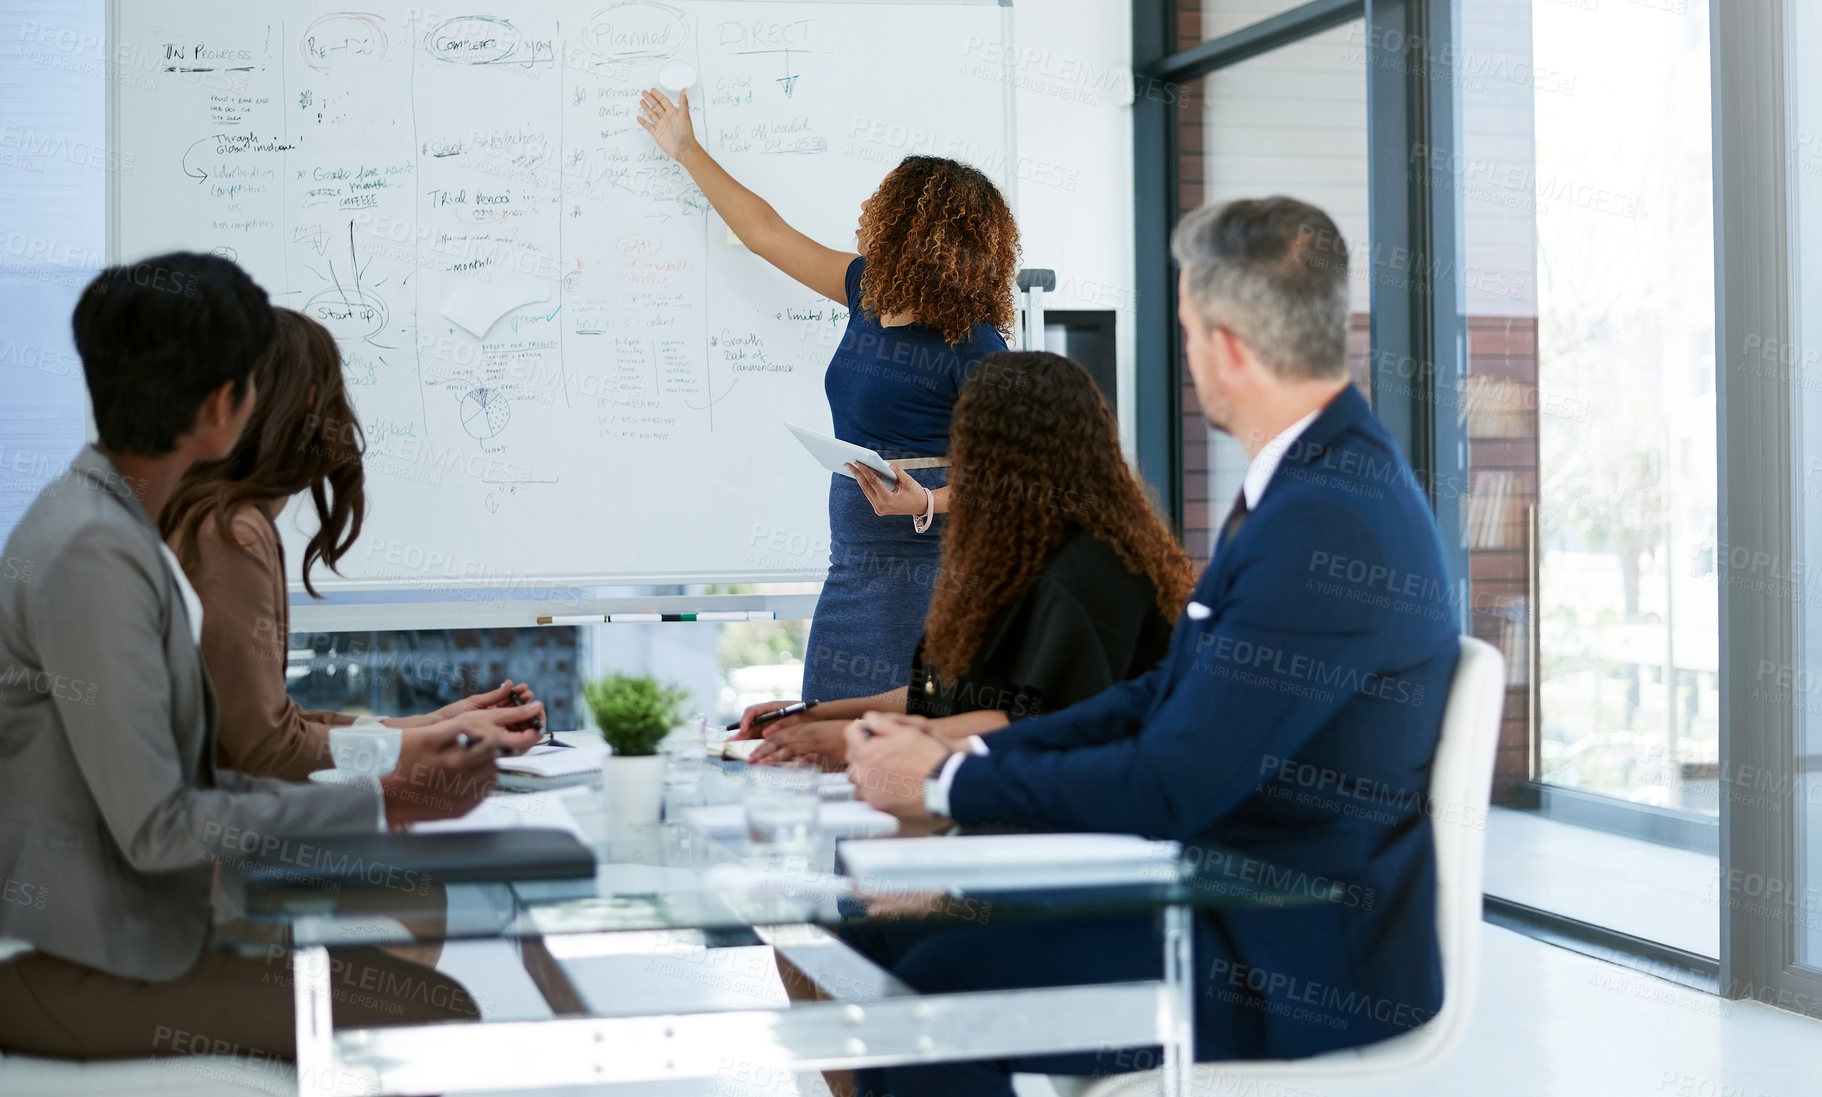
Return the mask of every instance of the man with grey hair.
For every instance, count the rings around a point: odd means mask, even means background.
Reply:
[[[985,736],[946,736],[944,722],[869,712],[846,733],[851,778],[865,800],[902,818],[1175,838],[1209,891],[1228,895],[1285,887],[1317,898],[1299,906],[1205,909],[1194,920],[1197,1058],[1295,1058],[1378,1041],[1425,1023],[1444,994],[1435,924],[1436,863],[1424,796],[1459,644],[1451,587],[1437,528],[1409,468],[1346,374],[1347,246],[1321,209],[1280,196],[1200,209],[1184,219],[1173,238],[1189,369],[1208,421],[1240,440],[1251,460],[1238,496],[1159,667],[1069,708],[1010,724]],[[1160,977],[1162,944],[1152,916],[885,931],[855,941],[920,992],[956,992]],[[862,1072],[862,1094],[1009,1097],[1011,1072],[1102,1074],[1138,1070],[1157,1061],[1146,1049]]]

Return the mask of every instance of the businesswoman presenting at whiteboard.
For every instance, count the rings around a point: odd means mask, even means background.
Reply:
[[[993,183],[976,169],[946,158],[906,157],[861,206],[854,252],[825,247],[787,224],[771,205],[731,177],[694,138],[686,92],[677,103],[655,88],[643,94],[640,125],[682,166],[745,246],[803,285],[849,308],[849,322],[824,376],[836,437],[874,449],[902,470],[895,488],[874,477],[830,477],[830,569],[812,623],[803,693],[805,699],[856,697],[888,690],[905,681],[939,573],[940,515],[946,511],[950,414],[964,382],[982,358],[1003,349],[1014,319],[1013,286],[1019,255],[1017,228],[1008,205]]]

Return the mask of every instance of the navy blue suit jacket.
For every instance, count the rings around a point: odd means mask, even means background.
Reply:
[[[1158,668],[1068,708],[1010,725],[987,738],[992,753],[962,763],[950,789],[950,814],[961,823],[1000,822],[1046,829],[1133,833],[1182,841],[1201,859],[1201,875],[1232,884],[1330,887],[1335,898],[1312,906],[1208,912],[1198,937],[1199,1027],[1207,1044],[1253,1055],[1295,1057],[1372,1042],[1422,1023],[1441,1005],[1442,985],[1435,922],[1435,860],[1424,796],[1458,648],[1456,604],[1433,517],[1409,467],[1352,385],[1335,397],[1289,448],[1245,523],[1205,569]]]

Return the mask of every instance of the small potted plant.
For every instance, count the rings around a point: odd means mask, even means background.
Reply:
[[[613,674],[585,684],[584,697],[611,752],[603,761],[603,784],[609,812],[621,824],[647,824],[659,821],[663,795],[664,760],[658,749],[665,736],[683,721],[684,707],[691,697],[688,691],[644,675]]]

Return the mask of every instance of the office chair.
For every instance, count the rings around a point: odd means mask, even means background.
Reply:
[[[1437,859],[1437,923],[1446,997],[1437,1015],[1421,1027],[1378,1043],[1297,1060],[1240,1060],[1196,1064],[1189,1085],[1191,1094],[1267,1094],[1371,1088],[1409,1078],[1435,1067],[1460,1041],[1477,986],[1486,821],[1506,681],[1504,657],[1488,643],[1463,636],[1460,660],[1453,676],[1430,781],[1429,798]],[[1161,1072],[1155,1070],[1097,1078],[1054,1076],[1050,1080],[1061,1097],[1153,1097],[1161,1092]]]

